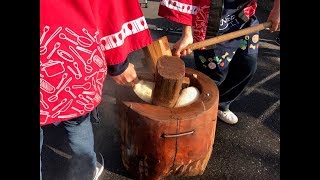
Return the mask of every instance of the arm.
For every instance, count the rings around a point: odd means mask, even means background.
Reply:
[[[126,60],[125,62],[114,65],[112,65],[108,66],[108,73],[116,83],[120,85],[124,85],[129,83],[136,79],[137,75],[133,64],[129,63],[127,59]]]
[[[270,13],[267,21],[273,22],[272,23],[272,27],[270,29],[271,32],[273,32],[277,30],[280,30],[280,0],[274,0],[274,4],[272,9]]]
[[[177,0],[173,2],[173,6],[169,4],[173,1],[164,0],[160,2],[158,14],[160,16],[183,25],[183,32],[181,37],[179,41],[175,43],[173,47],[176,49],[173,55],[178,56],[183,56],[191,53],[191,50],[182,50],[189,44],[193,43],[193,36],[197,34],[198,31],[194,31],[197,33],[194,33],[192,27],[196,25],[196,21],[197,17],[203,18],[203,17],[209,10],[210,0]]]
[[[173,55],[178,56],[178,57],[187,55],[191,53],[191,51],[190,49],[184,50],[183,49],[188,45],[193,43],[193,37],[192,26],[188,25],[183,25],[183,30],[181,38],[175,43],[173,47],[175,50],[173,54]]]

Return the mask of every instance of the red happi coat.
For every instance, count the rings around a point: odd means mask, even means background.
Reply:
[[[146,21],[143,15],[138,1],[114,0],[57,0],[41,0],[40,3],[40,125],[44,125],[67,120],[83,115],[93,110],[101,102],[102,88],[103,82],[107,74],[107,66],[118,64],[124,62],[128,54],[151,43],[152,41]]]
[[[210,5],[211,0],[160,0],[160,3],[158,15],[168,19],[182,24],[187,25],[193,26],[193,30],[194,42],[197,42],[205,40],[209,15]],[[251,3],[244,9],[244,13],[247,17],[251,17],[255,12],[257,5],[257,0],[251,0]],[[236,1],[238,0],[233,0]]]

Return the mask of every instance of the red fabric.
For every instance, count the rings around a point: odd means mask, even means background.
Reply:
[[[100,103],[101,99],[102,85],[107,73],[107,65],[112,65],[120,63],[124,61],[128,54],[151,43],[152,39],[138,1],[114,0],[75,0],[71,1],[67,0],[61,0],[58,5],[56,0],[41,0],[40,3],[40,108],[40,125],[44,125],[67,120],[83,115],[91,111]]]
[[[171,0],[160,0],[160,4],[159,8],[158,15],[166,18],[179,23],[187,25],[192,25],[195,20],[195,18],[199,11],[204,8],[210,4],[210,0],[177,0],[179,1]]]
[[[189,5],[192,5],[192,0],[181,0],[178,2],[183,3],[185,4],[178,7],[180,8],[175,9],[173,8],[177,7],[176,1],[168,0],[160,0],[160,4],[159,8],[158,15],[179,23],[187,25],[192,25],[192,14],[184,12],[181,11],[188,9],[187,8],[191,9]]]
[[[245,8],[244,9],[244,14],[249,18],[254,15],[257,7],[257,2],[258,1],[255,0],[251,1],[251,3]]]

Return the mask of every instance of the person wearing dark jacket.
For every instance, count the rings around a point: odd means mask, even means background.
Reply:
[[[257,6],[257,0],[179,0],[175,1],[167,0],[161,0],[158,13],[159,15],[170,20],[183,24],[182,36],[174,45],[175,52],[173,54],[180,57],[190,54],[192,50],[184,48],[190,43],[202,41],[206,39],[228,33],[248,27],[259,24],[259,22],[255,14]],[[259,33],[255,33],[220,43],[210,47],[204,47],[198,50],[194,50],[194,57],[196,69],[207,75],[215,81],[219,89],[219,106],[218,115],[219,119],[229,124],[234,124],[238,122],[238,117],[229,109],[231,104],[242,92],[252,78],[257,68],[257,64],[259,41]],[[272,22],[271,32],[275,31],[280,29],[280,0],[274,0],[274,5],[269,15],[268,21]]]

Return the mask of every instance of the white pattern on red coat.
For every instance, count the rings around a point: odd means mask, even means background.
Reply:
[[[143,47],[151,43],[151,37],[140,7],[139,3],[134,1],[129,3],[124,0],[114,0],[108,1],[109,7],[99,5],[106,2],[101,0],[91,1],[76,0],[71,2],[67,0],[62,0],[58,6],[54,6],[56,1],[52,0],[43,0],[40,4],[40,101],[40,125],[44,125],[63,121],[86,114],[94,109],[100,103],[102,94],[103,82],[107,74],[107,65],[122,63],[130,52]],[[133,33],[116,39],[116,46],[109,48],[103,43],[102,39],[107,39],[118,32],[122,31],[122,27],[130,22],[135,22],[139,21],[141,26]],[[122,16],[116,17],[110,17],[110,9],[117,6],[117,10],[123,8]]]
[[[199,10],[199,6],[195,5],[188,1],[184,2],[185,1],[166,0],[160,0],[160,5],[164,6],[170,9],[178,11],[183,13],[195,15],[197,14]]]
[[[193,27],[194,37],[194,42],[200,41],[205,39],[205,36],[207,27],[210,5],[210,0],[180,0],[176,1],[166,0],[161,0],[160,4],[159,9],[158,15],[179,23],[186,25],[194,26]],[[186,11],[185,8],[182,9],[181,7],[186,7],[191,7],[192,10],[190,10]],[[178,6],[178,8],[172,8],[175,7]],[[173,4],[176,3],[176,5]]]

